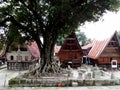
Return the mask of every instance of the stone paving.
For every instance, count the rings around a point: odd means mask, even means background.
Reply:
[[[7,72],[8,77],[7,75],[7,80],[9,80],[9,76],[11,78],[12,77],[19,74],[19,72],[13,71],[9,71],[5,69],[1,70],[0,69],[0,74],[1,72],[0,77],[0,90],[120,90],[120,86],[87,86],[73,87],[6,87],[8,86],[6,85],[5,84],[6,88],[5,86],[4,88],[4,84],[5,78],[4,78]],[[116,77],[119,79],[120,79],[120,71],[118,70],[116,71],[108,71],[108,73],[113,73],[115,76]],[[76,71],[77,70],[73,70],[74,74],[73,75],[75,79],[77,79],[78,75]],[[7,81],[5,82],[7,83]]]
[[[0,90],[120,90],[120,86],[85,86],[83,87],[0,87]]]

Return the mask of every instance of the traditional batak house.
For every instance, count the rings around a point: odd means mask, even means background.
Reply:
[[[28,45],[28,44],[22,47],[20,47],[16,48],[16,50],[8,52],[7,53],[6,55],[7,59],[7,69],[14,70],[24,70],[29,69],[29,67],[36,64],[37,63],[38,63],[40,57],[40,53],[37,45],[36,42],[32,42],[32,43]]]
[[[94,40],[93,43],[92,47],[87,56],[89,58],[90,58],[93,63],[94,64],[95,64],[99,66],[108,67],[108,68],[111,67],[111,62],[112,60],[116,60],[117,62],[118,67],[120,64],[120,43],[117,32],[115,32],[111,37],[107,39],[102,41]]]
[[[76,33],[73,33],[67,37],[64,43],[60,49],[59,53],[58,54],[59,59],[61,63],[61,66],[64,67],[68,67],[69,64],[72,68],[75,68],[80,67],[82,59],[83,53],[80,45],[79,44],[79,43],[75,34]]]

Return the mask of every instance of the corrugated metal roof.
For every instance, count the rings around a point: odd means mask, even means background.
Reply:
[[[85,50],[91,48],[93,45],[93,43],[89,43],[91,44],[88,44],[84,46],[82,46],[82,49]]]
[[[95,40],[93,41],[93,45],[90,51],[87,56],[90,58],[91,58],[95,59],[99,57],[105,48],[113,37],[115,34],[118,40],[118,43],[119,41],[118,36],[116,30],[115,33],[109,38],[101,41]],[[119,44],[120,44],[120,43],[119,43]]]
[[[107,39],[102,41],[94,40],[94,42],[93,46],[87,56],[91,58],[96,59],[98,56],[99,58],[99,56],[102,52],[108,43],[109,41],[109,39]]]

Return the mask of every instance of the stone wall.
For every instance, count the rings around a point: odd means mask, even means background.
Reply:
[[[74,86],[72,87],[77,86],[105,86],[110,85],[108,86],[115,85],[120,85],[120,80],[118,79],[114,80],[116,79],[112,80],[113,79],[109,80],[79,80],[65,79],[57,79],[53,78],[45,79],[32,79],[18,78],[13,78],[15,79],[11,79],[9,82],[9,86],[11,86],[22,87],[20,86],[24,87],[22,86],[27,87],[60,87],[58,86],[63,87],[69,87]]]

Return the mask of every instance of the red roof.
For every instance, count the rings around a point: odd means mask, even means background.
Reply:
[[[93,45],[93,43],[89,43],[91,44],[88,44],[84,46],[82,46],[82,49],[85,50],[91,48]]]
[[[55,44],[54,53],[58,53],[61,47],[62,46],[58,46],[56,45]]]
[[[109,41],[109,39],[107,39],[102,41],[94,40],[93,45],[93,46],[87,56],[90,58],[91,58],[95,59],[99,57],[99,56],[102,52],[108,43]]]
[[[27,45],[28,49],[33,56],[36,57],[40,57],[40,54],[39,49],[36,42],[32,42],[30,45]],[[62,46],[58,46],[56,45],[55,44],[54,53],[58,53],[61,47]]]
[[[93,45],[90,51],[87,56],[90,58],[91,58],[95,59],[99,57],[103,51],[110,41],[115,34],[118,40],[118,38],[117,32],[115,32],[111,37],[105,40],[101,41],[95,40],[93,41]],[[119,42],[119,46],[120,44],[119,39],[118,41]]]
[[[34,57],[40,57],[40,54],[39,49],[36,43],[37,42],[33,42],[29,45],[27,45],[28,49],[30,52]]]

